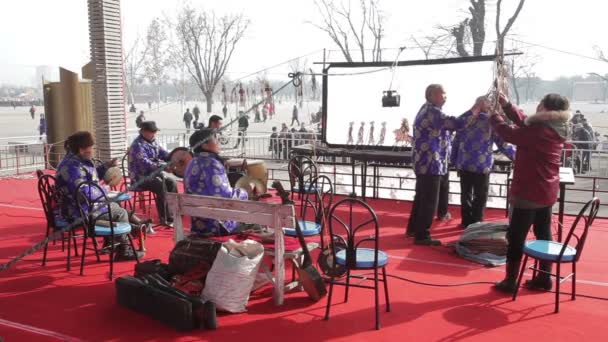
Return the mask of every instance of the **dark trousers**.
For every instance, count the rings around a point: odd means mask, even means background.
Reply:
[[[441,176],[439,186],[438,202],[437,209],[437,219],[441,219],[448,214],[449,198],[449,184],[450,186],[449,177],[449,172],[445,175]]]
[[[489,174],[476,173],[465,171],[459,171],[461,191],[461,222],[464,227],[477,222],[482,222],[487,201],[489,186]]]
[[[533,230],[537,239],[542,240],[552,240],[551,229],[552,206],[536,209],[528,209],[514,208],[512,214],[507,233],[508,244],[507,257],[507,262],[513,262],[517,263],[521,260],[523,252],[523,246],[531,225],[533,225]]]
[[[176,180],[170,177],[158,177],[151,180],[147,181],[141,184],[138,189],[154,192],[156,196],[156,207],[161,221],[165,220],[172,221],[172,218],[167,206],[165,192],[170,192],[177,193],[177,184]]]
[[[430,230],[438,204],[440,183],[442,176],[434,175],[416,175],[416,181],[414,201],[412,210],[408,224],[407,232],[414,232],[416,240],[422,240],[430,238]]]
[[[292,117],[291,127],[292,125],[293,127],[295,121],[296,123],[297,121],[298,125],[300,125],[300,121],[299,123],[298,117]]]

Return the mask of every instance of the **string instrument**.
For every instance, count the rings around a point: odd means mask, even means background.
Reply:
[[[295,228],[303,253],[303,260],[301,264],[297,269],[300,282],[305,291],[313,301],[318,301],[327,294],[327,290],[323,278],[316,268],[312,264],[312,260],[297,219],[295,221]],[[283,204],[295,204],[289,198],[289,194],[283,187],[279,181],[274,181],[272,186],[281,198]]]

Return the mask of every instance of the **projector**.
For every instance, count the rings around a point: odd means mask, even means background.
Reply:
[[[382,106],[385,107],[399,107],[400,105],[400,95],[394,90],[388,90],[383,92],[382,102]]]

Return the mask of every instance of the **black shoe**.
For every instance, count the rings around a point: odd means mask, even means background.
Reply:
[[[495,289],[501,292],[512,294],[515,292],[516,288],[516,281],[513,279],[508,278],[500,282],[497,282],[494,286]]]
[[[528,280],[524,283],[524,287],[531,290],[548,291],[552,290],[552,281],[550,277],[535,277],[535,278]]]
[[[203,324],[206,329],[211,330],[216,330],[218,326],[217,318],[216,313],[216,307],[214,303],[209,301],[208,301],[203,304]]]
[[[132,246],[128,246],[120,245],[118,253],[115,254],[115,258],[114,260],[118,262],[121,261],[130,261],[140,259],[144,257],[146,253],[139,251],[135,251],[130,247]]]
[[[415,232],[411,231],[406,231],[406,237],[411,238],[409,237],[413,237],[415,236]]]
[[[415,245],[434,246],[439,246],[442,244],[441,241],[430,238],[426,238],[428,239],[416,239],[414,242]]]

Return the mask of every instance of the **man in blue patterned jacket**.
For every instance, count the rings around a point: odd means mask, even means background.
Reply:
[[[438,204],[439,190],[442,176],[446,175],[448,171],[449,140],[446,131],[453,131],[459,129],[462,125],[462,121],[455,117],[448,116],[442,112],[442,107],[447,99],[443,87],[438,84],[431,84],[426,89],[425,96],[427,101],[421,108],[414,121],[413,164],[416,177],[416,182],[414,202],[407,229],[407,236],[415,235],[415,244],[422,245],[440,245],[441,241],[432,239],[430,235],[430,229]]]
[[[493,145],[495,144],[504,155],[513,160],[515,156],[515,147],[505,142],[493,132],[490,122],[490,117],[488,113],[490,106],[489,100],[484,96],[477,98],[475,105],[459,117],[465,122],[465,127],[458,131],[455,138],[452,158],[452,162],[458,172],[460,178],[461,192],[461,227],[465,228],[472,223],[482,222],[488,196],[489,184],[489,175],[493,166]]]
[[[141,126],[140,135],[134,140],[129,149],[128,154],[128,161],[129,175],[132,184],[137,182],[163,167],[169,159],[169,153],[155,141],[155,136],[158,130],[155,121],[144,121]],[[143,182],[136,188],[139,190],[146,190],[155,193],[156,197],[156,205],[160,220],[163,225],[171,226],[173,222],[171,215],[166,203],[166,192],[177,192],[177,183],[175,179],[166,175],[161,172],[158,177]]]
[[[248,193],[243,189],[234,189],[230,186],[224,166],[223,161],[219,158],[220,147],[215,134],[215,130],[209,129],[203,129],[194,133],[190,138],[190,144],[195,154],[194,158],[189,164],[185,172],[184,181],[185,193],[191,194],[248,200]],[[232,234],[242,228],[240,224],[234,221],[225,221],[221,222],[216,220],[197,217],[192,217],[192,221],[191,230],[193,234],[204,236],[219,236]],[[255,186],[250,184],[252,190]]]
[[[75,199],[76,190],[81,183],[86,182],[91,182],[98,183],[99,179],[103,177],[109,166],[117,166],[117,159],[96,167],[92,161],[94,141],[92,134],[88,130],[75,133],[68,137],[65,146],[67,153],[57,166],[56,179],[56,186],[61,198],[62,210],[62,216],[69,222],[74,220],[80,218],[81,214]],[[135,254],[124,234],[117,238],[121,243],[117,257],[118,260],[135,260]],[[116,203],[110,203],[112,215],[112,220],[118,222],[129,222],[129,216],[126,210],[121,207]],[[83,186],[82,190],[85,195],[90,198],[98,198],[103,195],[107,195],[106,189],[101,187],[103,194],[95,187]],[[108,219],[107,206],[103,206],[97,209],[99,212],[99,219]],[[141,257],[144,254],[137,252]]]

